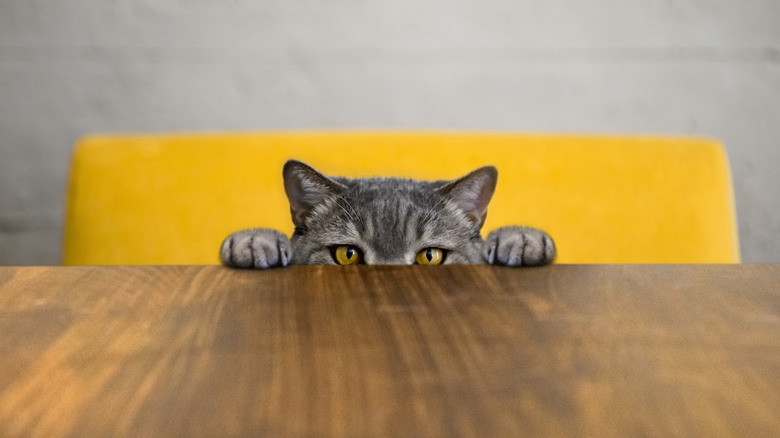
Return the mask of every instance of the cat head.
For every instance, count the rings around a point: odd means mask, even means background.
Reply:
[[[482,241],[480,231],[485,220],[488,204],[496,187],[497,171],[493,166],[482,167],[457,180],[432,182],[395,178],[362,178],[354,179],[326,176],[300,161],[289,160],[283,168],[284,184],[296,230],[292,237],[294,264],[398,264],[483,263],[480,251]]]

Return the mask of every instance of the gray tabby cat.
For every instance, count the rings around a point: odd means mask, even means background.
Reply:
[[[295,230],[291,240],[277,230],[258,228],[239,231],[228,236],[221,245],[220,256],[222,263],[229,267],[258,269],[295,264],[301,265],[352,264],[496,264],[512,266],[536,266],[551,263],[557,252],[552,239],[545,232],[531,228],[514,226],[495,229],[483,242],[480,233],[497,180],[497,171],[493,166],[482,167],[457,180],[431,182],[393,178],[377,178],[355,179],[327,177],[302,162],[290,160],[283,167],[284,188],[289,199]]]

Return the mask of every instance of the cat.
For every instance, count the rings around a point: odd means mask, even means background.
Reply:
[[[223,242],[220,249],[220,262],[229,267],[259,269],[292,265],[407,264],[490,264],[512,266],[537,266],[551,263],[556,255],[556,247],[551,237],[543,231],[528,227],[508,226],[492,231],[484,241],[480,233],[486,217],[487,207],[495,189],[498,173],[494,166],[481,167],[456,180],[431,182],[396,178],[366,178],[354,179],[326,176],[301,161],[289,160],[283,167],[284,186],[290,205],[295,230],[290,240],[281,232],[265,228],[253,228],[232,233]]]

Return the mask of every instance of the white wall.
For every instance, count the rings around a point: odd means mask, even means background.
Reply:
[[[743,257],[746,262],[780,262],[780,147],[780,3],[776,0],[647,0],[639,3],[620,0],[479,0],[315,1],[261,0],[69,0],[3,0],[0,4],[0,264],[55,264],[59,262],[63,193],[70,147],[81,134],[97,131],[242,130],[317,128],[422,128],[470,130],[691,134],[717,137],[727,145],[734,175]]]

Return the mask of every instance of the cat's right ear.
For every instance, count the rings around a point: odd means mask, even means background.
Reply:
[[[302,162],[294,160],[290,160],[285,163],[283,170],[284,188],[290,203],[292,219],[296,227],[304,227],[304,220],[314,208],[328,197],[337,193],[341,190],[341,185]]]

